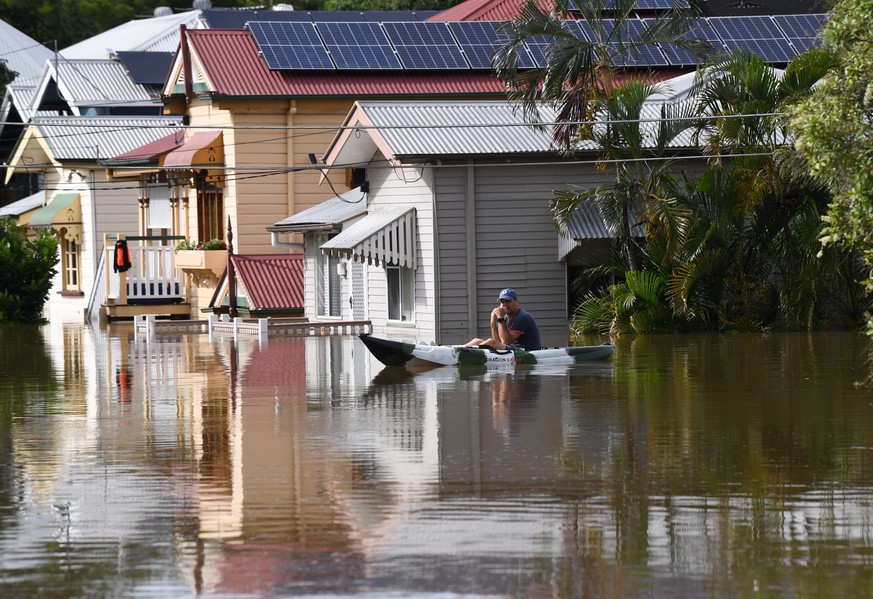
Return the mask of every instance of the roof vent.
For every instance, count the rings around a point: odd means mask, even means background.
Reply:
[[[194,10],[209,10],[212,8],[212,4],[211,0],[194,0],[193,5]]]
[[[274,4],[273,9],[275,11],[292,11],[294,10],[294,6],[290,4],[284,3]]]
[[[169,16],[173,14],[172,8],[168,6],[159,6],[154,9],[154,17],[160,17]]]

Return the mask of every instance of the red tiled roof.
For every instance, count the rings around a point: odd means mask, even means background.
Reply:
[[[304,307],[304,271],[302,254],[291,254],[287,255],[231,255],[237,278],[242,283],[251,310],[272,310]]]
[[[301,71],[271,71],[259,56],[256,43],[247,30],[198,29],[186,31],[189,43],[195,56],[202,64],[215,95],[229,97],[292,97],[296,96],[369,98],[388,97],[396,98],[409,97],[488,96],[505,97],[505,88],[492,74],[482,72],[435,73],[400,71],[383,72]]]
[[[526,0],[468,0],[428,18],[427,21],[506,21],[513,20],[519,17],[520,9],[526,4]],[[553,8],[553,3],[546,0],[541,0],[540,5],[544,8],[549,9]],[[571,14],[568,18],[574,18]]]

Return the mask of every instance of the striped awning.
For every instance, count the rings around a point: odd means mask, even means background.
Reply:
[[[220,166],[224,164],[224,158],[223,135],[221,131],[200,131],[193,134],[191,138],[177,148],[167,153],[164,159],[164,167],[171,168],[208,168],[214,166]]]
[[[349,226],[321,246],[323,252],[341,256],[357,261],[384,266],[389,265],[404,266],[413,269],[417,269],[416,232],[416,212],[414,208],[374,211]]]

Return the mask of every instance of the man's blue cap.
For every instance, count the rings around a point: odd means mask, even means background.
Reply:
[[[504,288],[500,293],[498,299],[513,300],[518,298],[517,294],[515,290],[511,288]]]

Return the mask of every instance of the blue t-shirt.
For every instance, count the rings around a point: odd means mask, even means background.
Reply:
[[[532,316],[523,309],[519,309],[519,312],[512,318],[508,318],[506,323],[509,331],[520,333],[520,336],[514,341],[512,345],[521,347],[528,351],[541,349],[540,335],[537,324]]]

